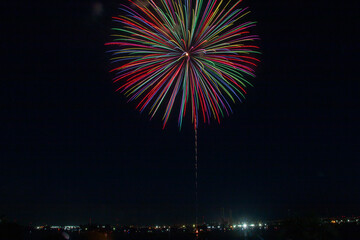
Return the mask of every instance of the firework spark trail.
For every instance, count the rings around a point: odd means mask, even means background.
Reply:
[[[208,0],[205,5],[203,0],[196,1],[186,0],[161,0],[159,5],[152,0],[148,1],[146,5],[129,0],[134,9],[121,4],[122,16],[112,17],[117,27],[113,29],[113,41],[106,44],[113,48],[111,61],[115,67],[110,71],[116,73],[114,80],[119,86],[118,90],[122,92],[132,101],[138,101],[137,108],[141,111],[148,109],[152,119],[162,106],[166,107],[162,119],[164,128],[176,101],[180,102],[178,124],[181,128],[186,111],[190,110],[193,124],[196,129],[200,117],[206,123],[210,123],[212,118],[219,122],[221,118],[233,112],[229,103],[242,100],[246,93],[245,88],[252,85],[246,78],[255,77],[254,71],[259,61],[255,56],[260,53],[256,44],[257,36],[252,34],[250,30],[255,26],[255,22],[241,21],[249,12],[247,8],[239,9],[240,0],[231,5],[231,1]]]

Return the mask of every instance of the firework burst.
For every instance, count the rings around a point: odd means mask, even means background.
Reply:
[[[239,8],[240,1],[235,2],[210,0],[205,3],[201,0],[160,0],[158,4],[151,0],[145,4],[129,0],[133,7],[121,5],[122,15],[113,18],[116,26],[112,35],[113,41],[106,44],[112,47],[112,61],[114,68],[110,71],[115,73],[114,82],[120,84],[117,90],[124,93],[130,101],[136,100],[137,104],[136,108],[141,111],[148,110],[152,119],[164,107],[163,120],[163,128],[166,125],[175,102],[179,102],[179,113],[178,122],[180,129],[187,110],[191,112],[191,118],[196,129],[200,118],[207,124],[213,119],[219,122],[221,117],[228,115],[232,112],[231,103],[244,99],[246,92],[246,87],[252,85],[246,78],[255,77],[254,71],[259,61],[256,57],[259,52],[256,43],[258,37],[249,31],[255,26],[255,22],[243,21],[244,17],[250,12],[247,8]]]

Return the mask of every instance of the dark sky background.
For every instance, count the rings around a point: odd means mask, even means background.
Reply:
[[[104,43],[109,40],[111,16],[117,14],[118,1],[32,1],[28,3],[10,1],[1,4],[6,30],[1,35],[0,128],[0,214],[22,223],[75,224],[88,223],[90,216],[93,222],[151,224],[194,222],[194,132],[190,122],[186,121],[180,133],[176,121],[171,121],[162,131],[160,118],[150,121],[147,115],[138,113],[120,94],[115,93]],[[251,19],[259,21],[257,30],[261,36],[262,62],[258,69],[258,74],[244,104],[234,106],[234,114],[223,120],[221,124],[199,125],[199,196],[200,214],[208,221],[219,220],[223,207],[227,216],[231,208],[234,219],[273,219],[312,213],[323,216],[360,215],[360,152],[359,45],[357,17],[360,11],[358,1],[291,1],[245,0],[243,6],[250,5],[252,12]]]

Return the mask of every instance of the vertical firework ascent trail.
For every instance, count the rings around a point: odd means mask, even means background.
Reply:
[[[195,206],[196,210],[195,223],[195,229],[197,235],[198,233],[198,152],[197,135],[197,125],[195,125],[195,145]]]

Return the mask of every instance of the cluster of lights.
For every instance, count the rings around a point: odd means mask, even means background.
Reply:
[[[80,226],[75,226],[71,225],[65,226],[60,226],[55,225],[51,226],[36,226],[35,229],[40,230],[44,230],[48,229],[55,230],[61,230],[59,229],[67,231],[79,230],[81,229]]]
[[[230,228],[235,230],[238,229],[246,229],[258,227],[260,228],[268,226],[266,225],[268,224],[258,223],[259,224],[251,223],[241,223],[243,224],[239,224],[231,225]],[[216,229],[222,229],[222,226],[218,225],[216,226],[207,226],[208,231],[209,230]]]
[[[49,228],[54,229],[61,229],[63,227],[59,226],[52,226]]]
[[[338,219],[334,220],[331,220],[330,223],[335,224],[341,224],[347,222],[345,223],[350,223],[357,222],[355,223],[359,222],[359,219],[350,219],[342,220],[344,219],[339,220]]]
[[[262,223],[257,224],[251,223],[252,224],[244,223],[243,224],[233,225],[232,227],[233,229],[237,228],[241,228],[246,229],[250,227],[251,228],[257,227],[256,226],[261,228],[263,225]],[[267,225],[265,224],[264,224],[265,226]]]
[[[254,223],[244,222],[240,224],[228,225],[226,226],[218,224],[214,225],[211,224],[206,226],[200,226],[197,229],[195,224],[183,225],[174,226],[174,231],[180,230],[186,232],[195,230],[196,233],[205,231],[234,230],[244,230],[248,229],[251,230],[257,228],[267,228],[267,224],[261,223]],[[125,233],[136,232],[150,232],[148,233],[157,232],[170,232],[172,228],[171,226],[162,225],[148,226],[139,227],[135,226],[125,227],[102,225],[95,225],[96,229],[111,231],[124,231]],[[34,229],[41,230],[47,230],[70,231],[86,231],[90,230],[88,226],[81,227],[74,225],[63,226],[57,225],[49,226],[46,225],[42,226],[38,226]]]
[[[156,229],[163,229],[170,228],[170,226],[160,226],[156,225],[155,228]]]
[[[80,226],[66,226],[65,225],[64,230],[75,230],[80,229]]]
[[[200,226],[200,228],[196,229],[197,233],[203,231],[235,230],[250,230],[258,228],[263,229],[268,229],[268,224],[260,222],[255,223],[244,222],[240,224],[236,224],[228,226],[220,225],[206,225],[207,230],[201,228],[206,226]],[[161,225],[141,227],[131,226],[126,228],[120,227],[100,225],[96,225],[98,229],[109,230],[115,231],[118,230],[123,231],[129,233],[134,231],[135,232],[147,231],[148,232],[169,232],[172,228],[169,226],[159,226]],[[54,225],[52,226],[45,225],[41,226],[36,226],[35,229],[45,231],[49,230],[54,231],[54,230],[71,231],[81,231],[83,230],[88,231],[88,227],[83,228],[79,226],[73,225],[64,226]],[[360,217],[353,217],[347,218],[343,217],[341,218],[323,219],[324,223],[339,224],[343,224],[352,223],[359,224]],[[173,229],[184,231],[193,231],[196,227],[195,223],[190,225],[179,225]]]

